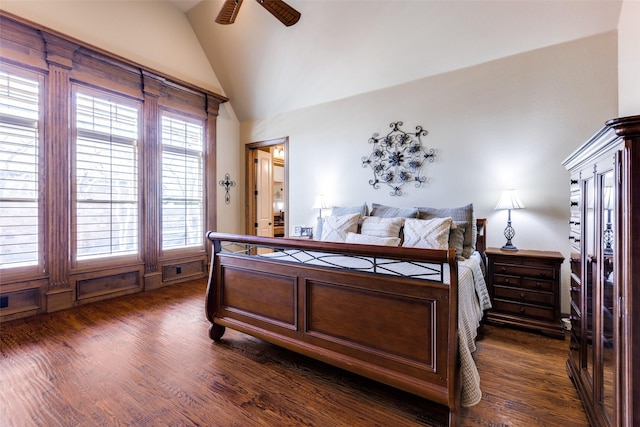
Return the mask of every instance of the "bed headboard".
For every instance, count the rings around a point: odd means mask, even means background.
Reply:
[[[485,255],[486,247],[486,228],[487,218],[477,218],[476,221],[477,232],[476,249],[481,255],[483,259],[486,263]]]

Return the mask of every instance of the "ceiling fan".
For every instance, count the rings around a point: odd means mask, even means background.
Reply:
[[[256,0],[257,2],[286,26],[294,25],[300,18],[301,14],[282,0]],[[226,0],[215,21],[215,22],[221,24],[232,24],[235,20],[243,0]]]

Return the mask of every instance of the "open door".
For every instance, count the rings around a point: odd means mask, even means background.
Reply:
[[[256,236],[273,237],[274,224],[273,207],[273,161],[271,151],[255,150],[256,156],[255,162],[256,172],[256,182],[255,186],[256,190],[254,193],[256,197]]]
[[[247,208],[246,223],[246,234],[273,237],[279,237],[288,235],[287,219],[288,197],[288,137],[246,144],[246,170],[247,180],[246,203]]]

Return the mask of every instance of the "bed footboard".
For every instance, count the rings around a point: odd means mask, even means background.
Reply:
[[[289,250],[330,251],[365,257],[389,257],[388,249],[383,254],[378,247],[228,235],[208,233],[214,247],[206,303],[207,316],[211,323],[210,338],[220,340],[226,326],[272,343],[445,405],[450,408],[450,425],[455,423],[455,412],[460,393],[457,339],[457,265],[453,251],[398,250],[401,259],[419,259],[449,267],[445,280],[428,280],[286,262],[260,255]],[[222,245],[230,245],[241,250],[224,251]]]

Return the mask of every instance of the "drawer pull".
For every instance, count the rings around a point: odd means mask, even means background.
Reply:
[[[523,299],[525,299],[525,295],[522,291],[520,294],[520,298]]]
[[[570,184],[573,185],[574,185],[578,184],[578,180],[570,180]]]
[[[509,279],[505,279],[504,282],[504,283],[509,284],[510,283]]]
[[[570,321],[578,321],[581,319],[577,316],[570,316]]]
[[[536,288],[540,289],[541,287],[541,286],[540,282],[536,282]]]
[[[571,345],[569,346],[570,350],[575,351],[579,351],[580,349],[580,347],[576,345]]]
[[[576,201],[571,201],[570,205],[571,207],[578,206],[578,202]]]
[[[519,309],[520,314],[521,313],[524,313],[525,312],[525,308],[521,306]]]
[[[581,288],[579,287],[571,287],[570,289],[570,293],[577,293],[581,291]]]

